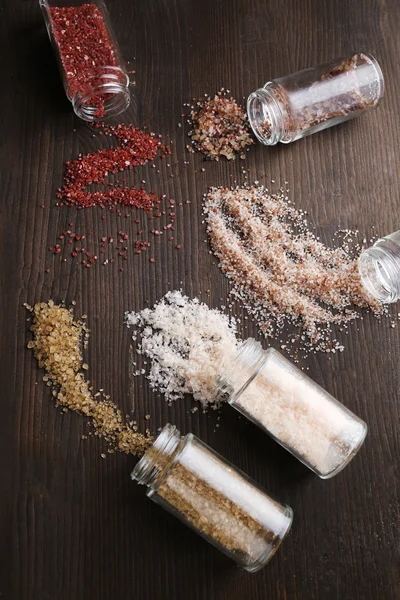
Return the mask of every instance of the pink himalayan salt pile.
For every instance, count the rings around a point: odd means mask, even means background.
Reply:
[[[220,268],[232,282],[232,294],[241,301],[256,321],[265,336],[282,337],[284,324],[292,326],[286,338],[292,343],[298,342],[301,349],[328,352],[342,351],[344,347],[332,337],[332,326],[336,324],[343,327],[360,315],[356,308],[370,308],[377,317],[384,312],[383,306],[372,298],[362,286],[357,267],[357,260],[350,254],[348,241],[343,241],[341,247],[329,248],[322,244],[310,230],[303,212],[291,206],[283,191],[271,195],[264,187],[237,187],[236,189],[220,188],[211,188],[205,197],[204,210],[212,249],[219,260]]]

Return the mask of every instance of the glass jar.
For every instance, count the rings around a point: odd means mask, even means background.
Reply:
[[[253,339],[249,339],[242,344],[233,360],[228,361],[223,365],[219,379],[219,387],[229,394],[229,403],[266,432],[319,476],[324,479],[332,477],[345,467],[355,455],[364,441],[367,431],[367,425],[274,349],[263,350],[261,344]]]
[[[376,241],[373,246],[362,252],[358,260],[358,267],[362,283],[368,292],[379,301],[383,303],[393,303],[400,299],[400,231],[398,231]]]
[[[247,570],[253,572],[263,567],[273,555],[289,530],[293,519],[291,507],[281,505],[269,497],[253,482],[245,475],[226,461],[192,434],[182,437],[176,427],[167,424],[138,463],[132,474],[132,479],[148,487],[147,494],[150,498],[174,515]]]
[[[247,103],[247,110],[250,123],[255,134],[259,141],[267,145],[274,145],[279,142],[288,143],[353,118],[378,106],[385,90],[382,72],[378,63],[371,55],[359,53],[349,58],[342,58],[320,66],[303,70],[288,76],[270,81],[249,96]]]
[[[86,121],[100,121],[108,117],[113,117],[123,112],[130,105],[129,78],[116,39],[111,27],[108,12],[103,0],[90,0],[90,2],[71,0],[39,0],[46,24],[47,30],[56,53],[66,94],[70,101],[77,116]]]

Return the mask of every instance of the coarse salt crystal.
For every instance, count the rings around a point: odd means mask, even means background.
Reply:
[[[126,326],[135,328],[135,333],[140,333],[140,341],[135,352],[145,355],[151,361],[147,377],[153,389],[163,392],[168,402],[181,398],[188,392],[206,408],[210,405],[217,406],[222,398],[216,383],[222,361],[228,356],[235,354],[238,344],[236,337],[236,325],[233,319],[216,309],[211,309],[196,298],[190,299],[178,291],[170,291],[151,309],[145,309],[138,313],[125,313]]]

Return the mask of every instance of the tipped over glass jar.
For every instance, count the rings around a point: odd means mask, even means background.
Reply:
[[[114,117],[126,110],[130,104],[129,77],[115,36],[112,30],[107,9],[103,0],[91,0],[87,2],[76,0],[39,0],[49,36],[56,53],[66,95],[71,102],[76,115],[82,119],[90,122],[101,121],[108,117]]]
[[[381,69],[375,58],[368,54],[358,53],[348,58],[341,58],[329,63],[300,71],[296,73],[270,81],[250,95],[247,101],[247,110],[250,123],[258,140],[266,145],[274,145],[279,142],[290,143],[306,136],[351,119],[377,107],[384,93],[384,81]]]
[[[375,241],[373,246],[362,252],[358,260],[358,266],[361,280],[365,288],[374,298],[383,303],[392,303],[400,300],[400,230]]]
[[[263,567],[274,554],[290,529],[294,517],[291,507],[281,505],[262,491],[258,485],[216,453],[192,434],[183,437],[174,425],[167,424],[138,463],[132,473],[132,478],[139,483],[147,486],[147,496],[167,510],[248,571],[253,572]]]
[[[368,429],[365,423],[331,396],[273,348],[264,351],[260,343],[248,338],[239,348],[235,356],[226,361],[222,368],[218,382],[221,390],[229,394],[228,403],[265,431],[287,450],[323,479],[331,478],[342,470],[357,453],[364,441]]]

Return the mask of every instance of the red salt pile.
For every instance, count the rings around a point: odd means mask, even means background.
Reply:
[[[105,135],[115,137],[119,144],[112,148],[105,148],[85,155],[81,155],[75,160],[66,163],[66,171],[64,177],[64,185],[56,191],[60,206],[74,206],[81,208],[97,205],[103,208],[116,206],[118,204],[147,211],[151,209],[158,199],[154,192],[147,193],[143,188],[138,189],[120,185],[110,186],[105,190],[91,192],[85,188],[93,183],[104,184],[107,177],[110,173],[114,174],[142,166],[155,159],[158,154],[162,157],[170,153],[170,149],[160,141],[160,137],[152,133],[148,133],[129,125],[108,126],[101,124],[96,128],[100,128]]]

